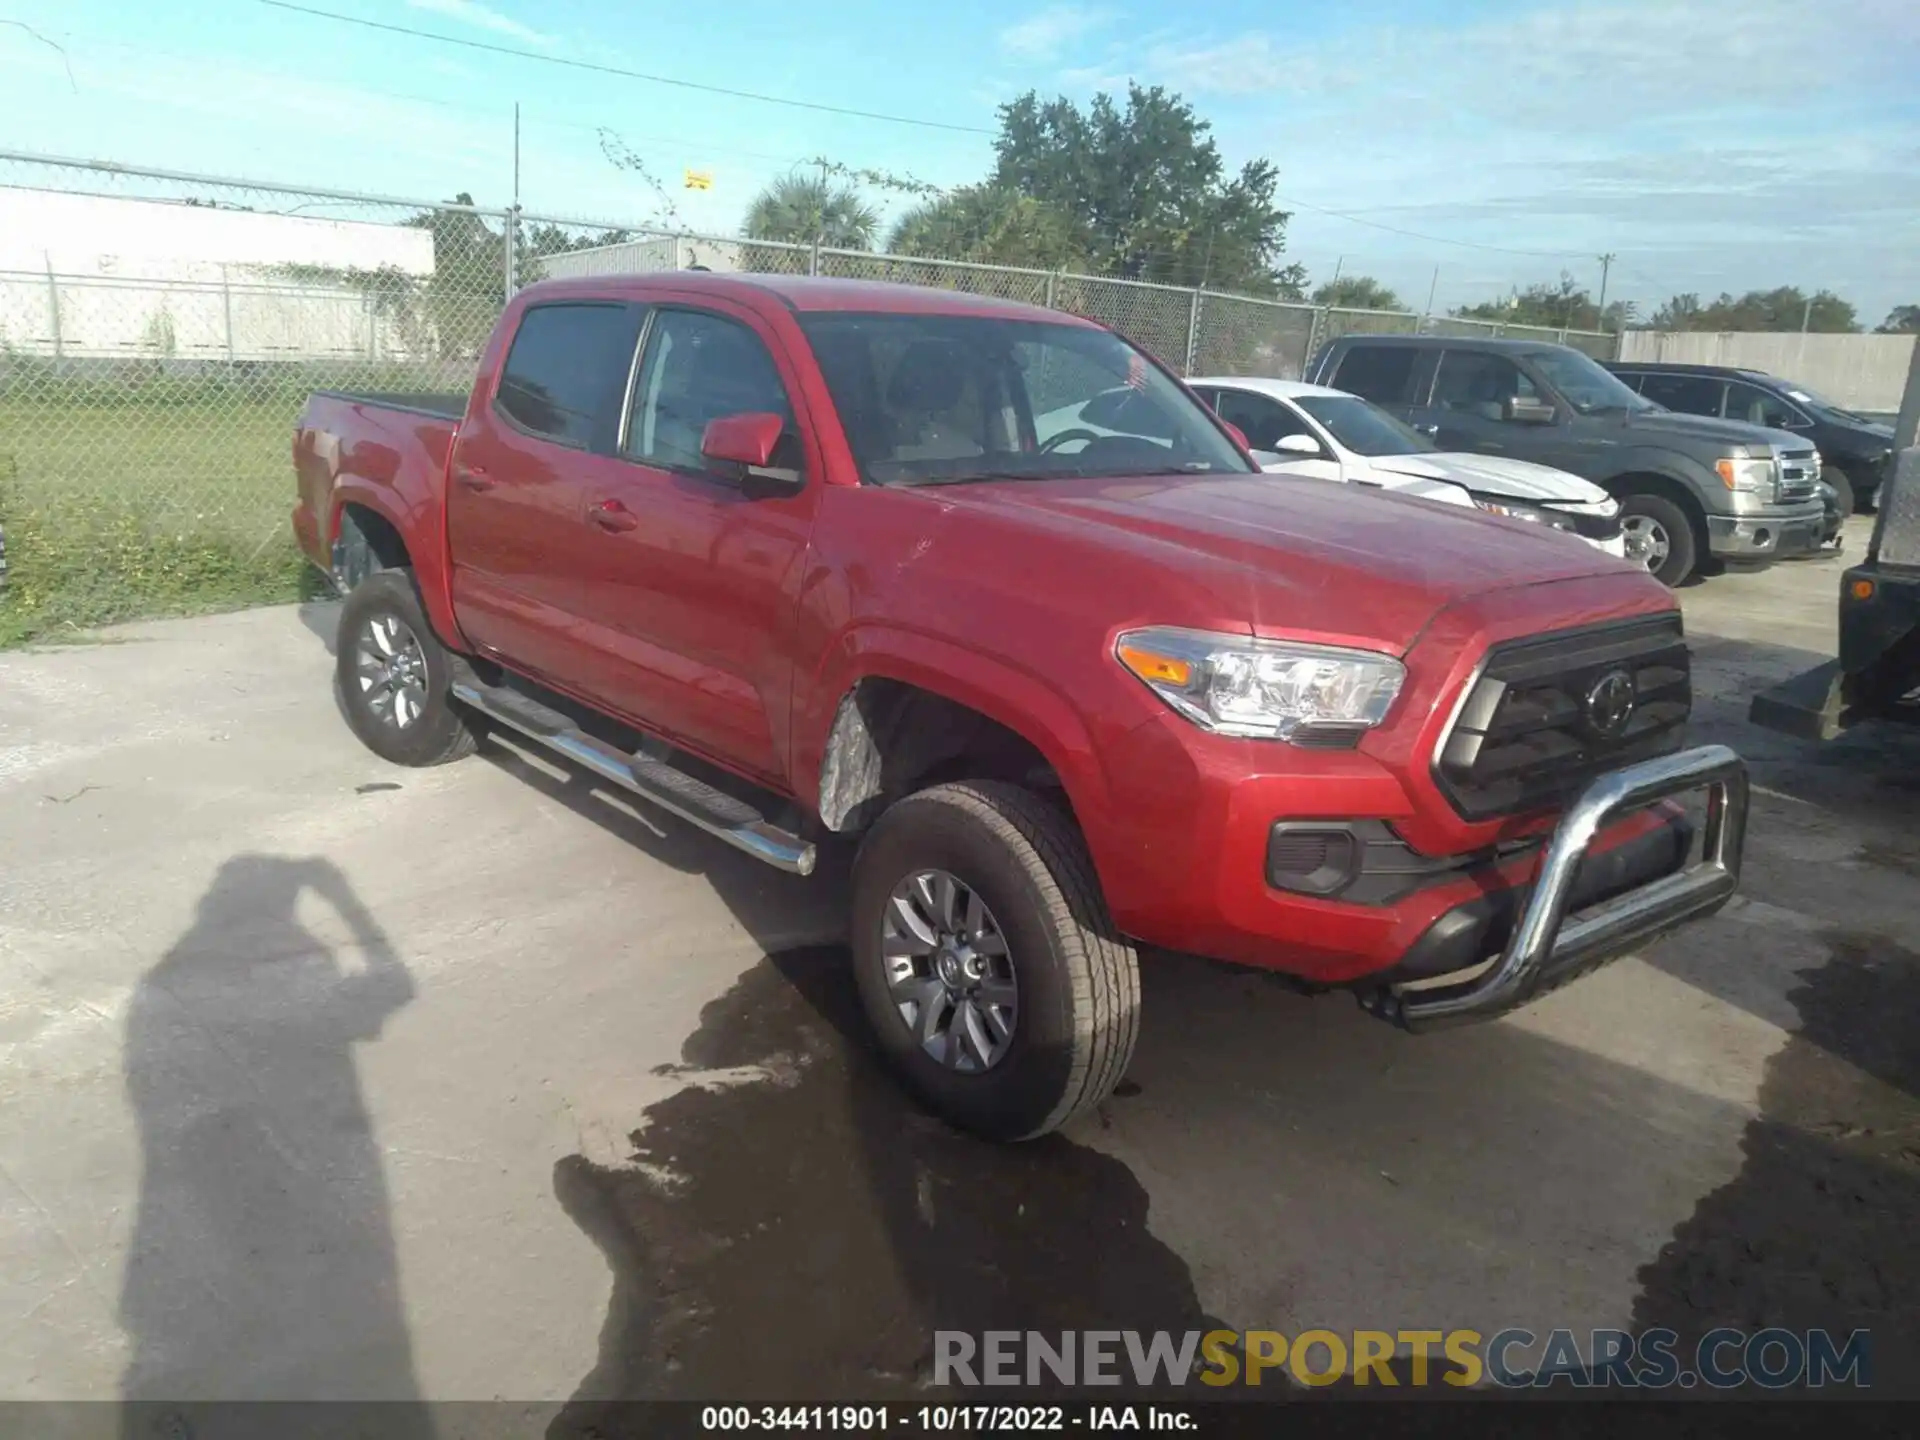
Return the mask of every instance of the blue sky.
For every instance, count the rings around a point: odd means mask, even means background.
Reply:
[[[1438,271],[1437,305],[1475,302],[1565,269],[1597,286],[1599,252],[1616,252],[1610,294],[1652,305],[1669,294],[1790,283],[1839,290],[1874,324],[1891,305],[1920,300],[1920,0],[1355,0],[1311,4],[1232,0],[1178,7],[1132,0],[988,0],[918,6],[893,0],[735,0],[719,8],[687,0],[311,0],[315,7],[472,40],[782,96],[992,130],[995,104],[1029,88],[1081,98],[1137,79],[1182,91],[1210,121],[1230,162],[1270,155],[1295,213],[1288,249],[1319,280],[1339,267],[1378,275],[1419,305]],[[413,196],[472,195],[503,204],[511,191],[511,106],[522,106],[521,202],[532,210],[639,222],[662,218],[656,196],[602,158],[598,130],[614,131],[665,181],[681,223],[728,232],[763,181],[819,154],[950,184],[976,179],[989,165],[990,135],[860,120],[654,85],[346,26],[248,0],[200,0],[191,12],[125,0],[0,0],[0,69],[0,147]],[[710,192],[681,189],[687,167],[714,174]]]

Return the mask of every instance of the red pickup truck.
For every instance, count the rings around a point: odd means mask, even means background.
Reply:
[[[1724,902],[1737,886],[1748,793],[1742,761],[1724,747],[1680,748],[1690,704],[1689,657],[1674,599],[1656,581],[1565,536],[1528,523],[1260,473],[1241,440],[1154,358],[1099,325],[1066,314],[927,289],[806,279],[683,273],[538,283],[505,308],[467,397],[314,394],[294,438],[299,542],[345,593],[337,655],[342,703],[361,740],[391,762],[426,766],[467,753],[484,726],[505,726],[771,865],[806,875],[823,835],[859,835],[851,898],[852,965],[881,1049],[926,1104],[976,1132],[1015,1139],[1049,1131],[1097,1104],[1123,1076],[1140,1025],[1138,946],[1193,952],[1355,992],[1371,1012],[1411,1029],[1498,1014]],[[1703,824],[1678,800],[1706,791]]]

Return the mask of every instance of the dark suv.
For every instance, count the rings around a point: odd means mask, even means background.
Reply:
[[[1628,555],[1670,586],[1681,584],[1707,559],[1759,562],[1812,553],[1821,545],[1826,527],[1815,448],[1799,435],[1729,420],[1672,413],[1637,393],[1592,358],[1568,347],[1542,342],[1421,336],[1346,335],[1330,341],[1313,360],[1308,380],[1362,395],[1436,438],[1442,449],[1502,455],[1561,468],[1601,485],[1621,502]]]
[[[1762,372],[1728,367],[1672,363],[1616,362],[1607,367],[1643,396],[1671,410],[1693,415],[1720,416],[1804,436],[1823,458],[1822,478],[1835,489],[1843,514],[1872,507],[1874,496],[1892,467],[1894,430],[1829,402],[1810,390]]]

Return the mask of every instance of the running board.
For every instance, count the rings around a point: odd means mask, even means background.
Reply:
[[[450,688],[453,698],[586,768],[594,774],[775,868],[806,877],[815,868],[816,852],[814,845],[768,822],[756,808],[664,762],[623,751],[584,732],[566,715],[512,689],[487,685],[469,675],[456,678]]]

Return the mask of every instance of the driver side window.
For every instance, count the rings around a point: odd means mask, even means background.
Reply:
[[[701,450],[706,425],[719,417],[745,413],[776,413],[791,426],[792,409],[774,363],[763,342],[747,326],[715,314],[689,310],[661,310],[650,330],[627,425],[624,453],[628,458],[670,469],[704,471],[709,468]]]
[[[1319,443],[1311,428],[1290,408],[1270,397],[1229,389],[1221,389],[1215,409],[1222,419],[1238,428],[1246,437],[1251,448],[1269,452],[1277,450],[1281,440],[1293,435],[1305,435]]]
[[[1433,392],[1432,403],[1437,408],[1492,421],[1504,421],[1506,401],[1517,398],[1540,400],[1538,389],[1516,364],[1503,356],[1476,352],[1449,350],[1443,353]]]

